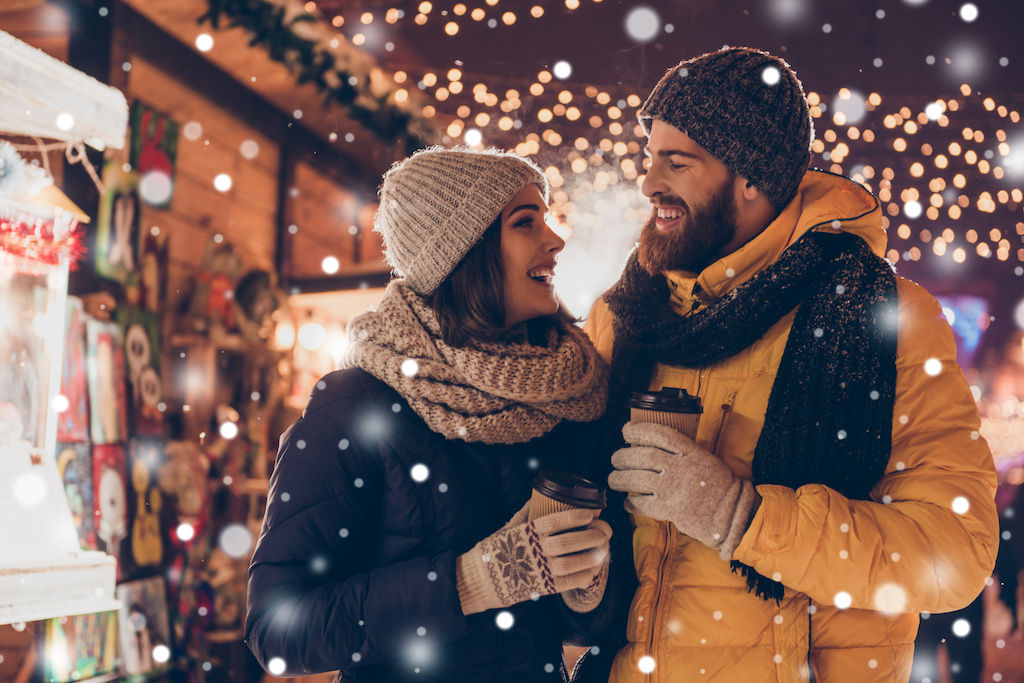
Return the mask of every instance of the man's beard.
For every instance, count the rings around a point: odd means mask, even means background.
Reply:
[[[669,233],[660,233],[656,227],[657,209],[653,210],[650,218],[643,228],[638,249],[638,259],[641,266],[652,275],[671,270],[681,270],[699,272],[723,256],[722,251],[733,239],[737,231],[737,212],[732,192],[734,183],[730,180],[723,183],[717,192],[703,205],[691,210],[682,199],[673,195],[663,195],[657,199],[658,206],[665,208],[678,206],[685,211],[681,227]]]

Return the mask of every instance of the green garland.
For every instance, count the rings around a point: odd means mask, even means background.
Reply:
[[[283,64],[296,76],[298,84],[313,83],[325,96],[325,107],[335,103],[346,109],[348,117],[368,128],[381,140],[389,143],[404,135],[407,154],[427,145],[426,141],[410,130],[413,115],[387,102],[387,96],[377,97],[370,94],[368,74],[360,78],[338,64],[337,58],[314,41],[297,35],[292,29],[297,23],[319,21],[315,15],[303,12],[286,21],[285,8],[265,0],[208,0],[209,10],[196,21],[200,24],[209,22],[214,29],[219,29],[222,15],[226,16],[230,25],[244,27],[251,35],[250,46],[260,45],[266,48],[271,58]],[[366,106],[355,101],[361,92],[374,102],[375,106]],[[362,90],[358,87],[361,79]]]

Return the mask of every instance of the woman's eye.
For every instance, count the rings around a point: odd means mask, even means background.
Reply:
[[[533,223],[533,217],[521,219],[515,223],[515,227],[531,227]]]

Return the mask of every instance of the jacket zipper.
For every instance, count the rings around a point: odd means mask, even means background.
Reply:
[[[648,655],[654,659],[655,665],[654,672],[648,675],[647,680],[652,683],[655,679],[655,673],[660,665],[659,658],[655,656],[654,645],[657,636],[660,620],[659,610],[664,583],[665,568],[671,555],[672,537],[672,522],[661,522],[666,534],[665,550],[661,557],[658,575],[657,589],[650,627],[649,644],[647,649]]]

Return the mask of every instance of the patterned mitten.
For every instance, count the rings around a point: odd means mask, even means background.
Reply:
[[[463,613],[468,615],[490,609],[510,606],[526,600],[589,586],[606,560],[610,527],[603,521],[594,519],[595,510],[573,509],[544,516],[531,521],[504,527],[481,541],[456,559],[456,581]]]

